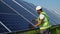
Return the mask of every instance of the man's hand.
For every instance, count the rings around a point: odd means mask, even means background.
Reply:
[[[31,21],[31,22],[35,22],[35,19],[34,19],[32,20]]]
[[[36,28],[38,26],[36,25],[33,27]]]

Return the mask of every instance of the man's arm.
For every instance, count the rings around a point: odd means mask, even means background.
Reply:
[[[40,19],[40,20],[35,26],[35,27],[40,26],[38,25],[42,24],[44,17],[43,13],[42,15],[41,13],[40,16],[39,15]]]
[[[41,19],[35,26],[35,27],[39,26],[42,22],[44,20]]]

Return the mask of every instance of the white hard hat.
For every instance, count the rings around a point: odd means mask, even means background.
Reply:
[[[41,6],[37,6],[36,9],[37,10],[42,9],[42,7]]]

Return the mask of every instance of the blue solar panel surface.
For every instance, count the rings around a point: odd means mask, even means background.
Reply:
[[[0,18],[1,20],[0,21],[2,21],[2,23],[4,23],[6,27],[7,26],[11,31],[18,31],[18,30],[23,30],[28,28],[28,24],[30,23],[20,16],[16,12],[13,11],[16,10],[19,13],[24,16],[24,17],[30,21],[31,19],[36,18],[31,14],[23,8],[21,6],[18,6],[16,3],[13,2],[12,0],[10,0],[8,1],[8,0],[6,1],[6,0],[3,0],[3,2],[1,1],[0,5],[1,4],[1,10],[0,10],[1,12],[0,12],[0,16],[1,18]],[[8,4],[10,6],[9,8],[6,4]],[[11,6],[13,9],[10,8]],[[21,2],[21,4],[24,2]],[[4,28],[2,32],[4,31]],[[32,17],[29,17],[32,16]],[[13,9],[15,9],[13,10]],[[26,5],[25,5],[26,6]],[[28,8],[28,7],[27,7]],[[32,10],[31,10],[32,11]]]

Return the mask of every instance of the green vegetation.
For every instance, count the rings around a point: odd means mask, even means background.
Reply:
[[[60,25],[56,26],[52,26],[50,29],[51,34],[60,34]]]

